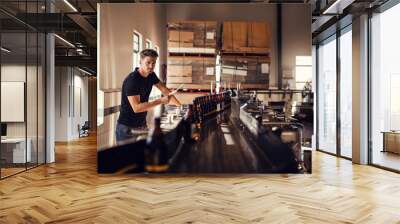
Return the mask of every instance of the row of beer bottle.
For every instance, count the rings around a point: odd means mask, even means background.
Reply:
[[[185,132],[185,139],[191,141],[195,141],[199,140],[201,123],[204,121],[205,117],[215,112],[218,112],[223,110],[230,105],[231,101],[230,95],[227,91],[220,94],[197,97],[189,107],[184,118]],[[150,131],[146,142],[145,157],[145,171],[150,172],[166,172],[169,168],[168,148],[164,140],[164,135],[161,129],[161,118],[155,118],[153,127]]]
[[[210,95],[198,97],[194,99],[193,104],[189,105],[185,120],[187,121],[187,127],[189,130],[187,138],[193,140],[197,141],[200,137],[200,128],[202,123],[206,117],[212,114],[223,110],[230,105],[231,100],[229,92],[225,92],[220,94]]]
[[[213,113],[221,111],[227,107],[230,103],[230,97],[229,93],[225,92],[224,93],[212,95],[203,96],[195,98],[193,102],[193,108],[194,122],[197,123],[202,123],[205,117]]]

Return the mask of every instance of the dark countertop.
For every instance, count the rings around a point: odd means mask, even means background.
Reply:
[[[276,162],[271,164],[271,160],[267,157],[269,146],[257,144],[254,138],[243,126],[240,121],[240,108],[238,102],[232,100],[231,107],[219,113],[209,116],[202,124],[200,130],[200,139],[196,142],[192,143],[181,140],[186,130],[180,117],[171,124],[167,125],[163,128],[165,135],[165,141],[168,146],[168,152],[170,160],[170,168],[167,173],[193,174],[228,173],[267,173],[276,172]],[[126,145],[113,147],[99,152],[98,157],[98,173],[104,173],[127,172],[144,172],[140,168],[144,162],[144,150],[146,146],[145,139]],[[131,168],[133,164],[140,169]],[[274,148],[280,153],[278,148]]]
[[[242,130],[239,118],[239,106],[234,102],[232,102],[231,108],[209,118],[202,125],[200,133],[200,140],[193,144],[185,144],[176,162],[172,164],[170,173],[259,173],[268,171],[270,167],[268,160],[263,155],[256,146]]]

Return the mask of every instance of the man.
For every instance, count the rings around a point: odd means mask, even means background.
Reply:
[[[122,143],[123,141],[136,139],[141,134],[147,130],[146,117],[147,111],[158,105],[171,103],[178,106],[182,104],[173,96],[168,96],[170,91],[158,78],[154,72],[156,61],[158,57],[158,53],[154,50],[150,49],[146,49],[140,52],[140,67],[136,69],[126,77],[123,83],[121,95],[121,106],[120,113],[116,128],[116,139],[118,144]],[[148,101],[153,85],[154,85],[161,91],[164,96],[163,97],[152,101]]]

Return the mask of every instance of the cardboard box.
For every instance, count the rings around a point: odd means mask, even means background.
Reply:
[[[173,30],[169,30],[169,36],[168,40],[174,42],[186,42],[193,43],[194,37],[194,33],[189,31]]]
[[[174,27],[169,29],[169,36],[168,40],[175,42],[193,42],[193,47],[206,48],[216,48],[216,35],[217,23],[214,21],[169,21],[168,24],[169,27]]]
[[[271,30],[270,25],[266,22],[223,22],[222,46],[222,50],[229,52],[238,52],[261,53],[269,53],[271,46]]]
[[[184,83],[183,89],[193,89],[206,90],[210,90],[211,85],[210,84],[210,83],[197,84],[191,83],[186,83],[185,85]],[[170,88],[176,88],[180,86],[180,84],[174,83],[167,83],[167,87]]]
[[[178,42],[168,41],[168,48],[192,48],[193,46],[193,42]]]
[[[269,57],[241,57],[223,56],[221,59],[222,64],[221,81],[224,82],[236,82],[252,84],[269,85]]]
[[[226,51],[238,51],[242,47],[246,47],[247,45],[247,23],[245,22],[224,22],[223,25],[223,29],[222,42],[223,44],[222,49]]]
[[[192,77],[182,77],[168,76],[167,81],[167,83],[192,83]]]
[[[215,68],[216,58],[212,57],[188,57],[170,56],[168,58],[167,77],[190,77],[192,78],[191,82],[185,82],[188,83],[199,83],[197,84],[206,83],[210,83],[211,81],[215,81],[215,75],[216,71]]]
[[[192,66],[184,65],[168,65],[167,70],[167,76],[181,76],[179,77],[188,76],[192,77]]]
[[[271,52],[270,48],[251,47],[239,47],[239,49],[235,51],[239,52],[252,53],[267,54]]]
[[[248,23],[248,45],[249,47],[260,48],[267,48],[267,49],[271,47],[271,33],[270,26],[268,23],[264,22],[252,22]]]

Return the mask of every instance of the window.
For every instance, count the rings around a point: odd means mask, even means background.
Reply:
[[[134,68],[139,67],[140,61],[140,55],[142,38],[140,33],[136,32],[134,32],[133,37],[133,69],[136,69]]]
[[[161,81],[162,81],[161,73],[160,68],[160,58],[159,56],[156,62],[155,69],[154,71]],[[161,91],[157,88],[153,88],[150,94],[150,97],[160,97],[161,95]],[[160,55],[159,48],[156,44],[153,49]]]
[[[352,158],[352,38],[351,25],[348,31],[341,34],[340,39],[340,137],[340,154],[345,157]]]
[[[154,47],[155,52],[156,51],[157,52],[159,56],[156,62],[156,64],[155,71],[158,76],[159,78],[161,74],[160,71],[161,73],[160,68],[160,61],[159,63],[160,57],[160,53],[159,48],[156,44]]]
[[[0,29],[0,65],[1,69],[0,76],[0,108],[1,116],[0,116],[2,143],[0,146],[0,179],[4,178],[37,166],[44,163],[46,158],[46,149],[45,145],[46,135],[45,129],[46,127],[45,85],[46,77],[46,37],[44,33],[34,28],[21,25],[13,18],[0,11],[0,17],[4,20],[9,21],[13,29]],[[43,2],[37,1],[28,4],[26,1],[19,1],[18,6],[23,10],[19,13],[23,18],[28,13],[39,13],[39,9]],[[47,159],[51,162],[54,155],[49,151]],[[7,138],[8,143],[2,142]],[[23,12],[27,8],[27,13]],[[0,5],[3,5],[3,0]]]
[[[310,56],[296,56],[296,69],[295,73],[296,81],[296,89],[303,89],[306,83],[311,83],[312,79],[312,57]]]
[[[317,138],[318,149],[347,158],[352,158],[352,66],[352,26],[350,25],[339,31],[340,36],[333,35],[319,45],[317,55],[318,70],[317,85],[317,113],[318,115],[317,132],[318,140]]]
[[[370,85],[371,89],[370,108],[370,118],[371,122],[370,129],[372,145],[372,152],[371,156],[373,164],[382,166],[397,170],[400,170],[400,157],[397,151],[400,148],[399,143],[400,135],[395,132],[400,130],[400,107],[398,98],[400,94],[400,65],[398,55],[400,51],[400,30],[395,28],[400,20],[400,3],[387,10],[379,14],[375,14],[371,19],[371,53],[371,69]],[[395,131],[393,134],[391,131]]]
[[[145,45],[145,49],[151,49],[152,47],[152,42],[151,41],[147,39]]]
[[[318,149],[328,152],[336,154],[337,144],[337,128],[336,97],[337,93],[336,88],[336,78],[337,74],[336,69],[336,36],[331,37],[324,43],[320,44],[318,50],[318,97],[318,125]]]

